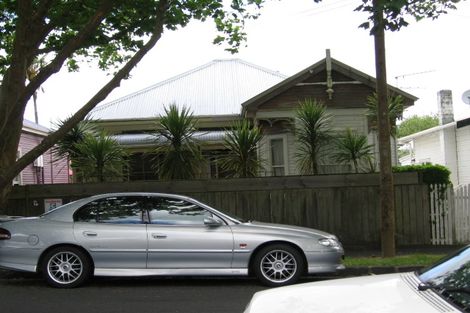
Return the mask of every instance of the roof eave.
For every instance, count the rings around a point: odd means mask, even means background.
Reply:
[[[323,70],[322,64],[325,64],[326,58],[325,58],[308,67],[294,75],[277,84],[258,95],[242,103],[242,115],[245,115],[248,110],[252,107],[256,107],[262,103],[278,95],[291,87],[306,76],[317,73]],[[373,77],[341,62],[333,58],[331,58],[334,69],[348,76],[352,76],[359,81],[375,89],[377,80]],[[409,100],[405,107],[411,106],[418,98],[400,89],[390,85],[388,85],[389,90],[401,95]]]
[[[326,59],[323,59],[292,76],[291,76],[284,80],[261,93],[246,101],[242,103],[242,115],[244,115],[250,107],[255,106],[255,107],[259,104],[266,101],[279,94],[286,90],[299,81],[301,81],[304,77],[314,73],[316,68]]]
[[[433,127],[404,137],[398,138],[398,143],[402,144],[407,143],[416,139],[439,131],[445,129],[453,127],[456,127],[457,123],[458,122],[452,122],[450,123]]]

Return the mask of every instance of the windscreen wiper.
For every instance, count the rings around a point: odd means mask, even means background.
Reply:
[[[447,288],[444,286],[436,286],[428,284],[422,283],[418,285],[418,290],[423,291],[431,289],[434,290],[441,292],[454,292],[470,294],[470,288]]]

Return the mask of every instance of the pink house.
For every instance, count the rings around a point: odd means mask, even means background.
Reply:
[[[51,150],[49,150],[25,168],[13,181],[13,185],[45,184],[68,183],[69,181],[69,169],[67,160],[63,159],[59,159],[53,154]],[[23,125],[22,132],[17,153],[18,157],[19,157],[31,150],[36,146],[47,136],[50,131],[48,128],[27,120],[23,120]]]

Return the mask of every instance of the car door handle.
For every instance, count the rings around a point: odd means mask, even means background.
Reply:
[[[152,233],[152,237],[155,239],[166,239],[167,237],[167,235],[158,233]]]
[[[83,234],[85,236],[92,237],[96,237],[98,234],[96,232],[88,231],[84,231]]]

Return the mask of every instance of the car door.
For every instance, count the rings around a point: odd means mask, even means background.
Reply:
[[[92,201],[81,208],[74,214],[74,234],[77,242],[88,250],[93,258],[96,269],[130,269],[145,269],[146,265],[147,249],[147,236],[146,225],[143,221],[143,214],[144,210],[141,206],[140,197],[132,196],[120,196],[116,197],[108,197]]]
[[[147,268],[170,269],[223,269],[231,267],[233,255],[233,237],[231,229],[223,220],[208,210],[186,200],[169,197],[150,197],[148,203],[149,223],[147,227],[149,241]],[[206,225],[207,219],[221,223],[217,225]]]

